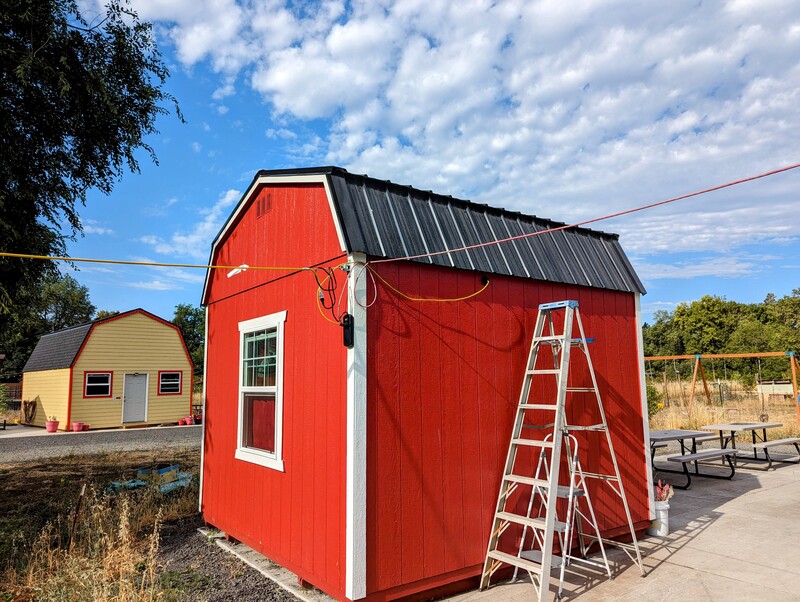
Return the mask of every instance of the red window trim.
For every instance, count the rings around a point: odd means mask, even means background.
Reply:
[[[114,375],[113,371],[84,371],[84,377],[83,398],[97,399],[110,398],[113,396],[113,385]],[[109,375],[109,395],[87,395],[88,375],[105,374]]]
[[[181,395],[183,387],[183,370],[158,370],[158,375],[157,396],[168,396]],[[176,373],[180,374],[179,387],[178,392],[172,393],[161,393],[161,375],[164,373]]]

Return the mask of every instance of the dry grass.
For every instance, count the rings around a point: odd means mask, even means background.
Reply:
[[[110,481],[134,477],[135,469],[155,463],[152,454],[125,453],[51,460],[44,466],[36,462],[0,470],[0,497],[11,502],[0,510],[0,524],[6,540],[0,559],[5,560],[4,574],[0,578],[0,600],[107,601],[172,600],[177,596],[158,581],[157,557],[161,522],[197,514],[197,485],[166,495],[160,494],[155,487],[112,495],[106,489]],[[196,459],[187,452],[167,459],[180,462],[183,467],[196,472]],[[86,492],[77,512],[80,489],[87,483]]]
[[[760,395],[754,391],[749,391],[734,381],[721,382],[723,394],[720,402],[720,385],[710,386],[711,404],[708,403],[701,382],[696,388],[693,403],[689,403],[690,383],[670,381],[665,392],[663,383],[652,383],[663,396],[662,402],[665,407],[650,418],[650,429],[697,429],[704,425],[733,422],[754,421],[765,421],[782,423],[782,427],[769,430],[769,438],[774,439],[800,435],[800,422],[797,417],[795,406],[791,399],[785,399],[781,396]]]

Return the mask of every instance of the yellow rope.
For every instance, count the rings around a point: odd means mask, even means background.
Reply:
[[[307,267],[294,267],[248,266],[245,268],[240,265],[208,265],[154,262],[101,259],[48,256],[4,252],[0,252],[0,257],[46,260],[73,262],[98,263],[121,265],[143,266],[156,267],[169,267],[203,269],[229,269],[279,271],[298,271],[312,269]]]
[[[396,288],[387,281],[376,271],[368,265],[366,267],[372,271],[370,272],[391,290],[400,296],[410,301],[419,302],[455,302],[467,300],[480,294],[490,285],[490,281],[488,278],[486,283],[477,291],[465,296],[456,298],[424,298],[412,297],[404,293]]]

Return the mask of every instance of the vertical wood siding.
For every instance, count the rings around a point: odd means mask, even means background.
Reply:
[[[89,423],[92,428],[117,427],[122,425],[124,373],[148,373],[147,421],[142,424],[157,424],[175,421],[190,414],[191,408],[192,368],[178,331],[174,328],[142,313],[132,313],[94,326],[73,368],[71,421]],[[84,396],[85,372],[112,372],[112,397],[98,398]],[[158,395],[158,371],[180,371],[182,375],[182,392],[178,395]]]
[[[37,408],[34,420],[31,424],[44,427],[48,416],[55,416],[59,421],[59,430],[68,430],[68,402],[70,375],[70,368],[64,369],[26,372],[23,377],[22,399],[32,400],[38,396]]]
[[[453,303],[422,303],[405,301],[379,284],[379,299],[368,311],[368,575],[367,590],[375,601],[408,594],[448,582],[441,576],[450,572],[452,580],[479,573],[483,558],[539,303],[568,299],[578,299],[587,337],[596,337],[590,349],[634,521],[643,525],[648,518],[647,486],[638,367],[634,297],[630,294],[494,276],[488,289],[475,299]],[[480,288],[480,274],[405,262],[377,265],[380,274],[402,291],[413,296],[450,298],[467,295]],[[626,523],[618,499],[604,486],[591,491],[602,529],[608,532]],[[610,463],[599,454],[601,434],[590,433],[580,440],[585,471],[613,472]],[[587,425],[599,421],[593,405],[575,397],[571,409],[571,421]],[[573,387],[589,376],[575,352],[570,375]]]
[[[310,273],[274,272],[250,270],[227,279],[226,271],[218,270],[210,278],[206,387],[206,422],[202,506],[205,520],[291,570],[340,600],[345,593],[346,355],[340,326],[326,322],[317,309],[315,280]],[[264,188],[254,193],[236,226],[218,248],[215,264],[301,267],[322,263],[332,267],[344,261],[322,185]],[[283,449],[284,473],[234,458],[237,441],[239,322],[287,310],[284,332]],[[268,195],[271,202],[261,202],[262,216],[258,216],[258,201]]]

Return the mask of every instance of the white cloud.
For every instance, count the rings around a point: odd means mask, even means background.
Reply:
[[[718,257],[677,262],[668,264],[646,263],[637,265],[637,271],[642,280],[671,279],[688,279],[702,277],[712,277],[734,278],[751,276],[760,270],[759,262],[745,258],[732,257]]]
[[[194,141],[196,142],[192,142],[191,146],[194,153],[200,153],[202,150],[202,145],[198,142]]]
[[[157,254],[172,256],[165,262],[178,263],[175,258],[188,257],[204,261],[208,258],[211,243],[214,238],[231,212],[233,206],[241,197],[241,191],[231,189],[221,194],[217,201],[210,207],[202,209],[200,212],[202,219],[194,224],[190,231],[175,232],[167,239],[154,235],[147,235],[139,238],[140,242],[150,246]]]
[[[162,291],[179,290],[183,287],[172,282],[166,282],[158,280],[149,281],[129,282],[127,285],[134,288],[143,289],[153,291]]]
[[[442,0],[327,1],[315,4],[260,0],[236,3],[232,0],[135,0],[142,18],[161,20],[185,68],[206,60],[221,76],[213,101],[217,103],[234,93],[237,80],[262,94],[275,118],[287,124],[318,119],[331,126],[319,140],[300,138],[286,159],[341,164],[354,171],[499,206],[572,222],[605,214],[797,161],[800,113],[800,5],[792,1],[705,3],[686,0],[655,4],[600,0],[576,3],[559,0],[455,3]],[[621,232],[624,246],[638,254],[733,248],[754,241],[787,241],[800,231],[800,215],[797,211],[797,173],[698,198],[675,206],[597,225],[601,229]],[[267,131],[267,137],[291,140],[290,126]],[[708,264],[727,273],[750,269],[745,264]]]
[[[113,235],[115,230],[98,225],[98,222],[96,220],[86,219],[83,225],[83,232],[86,234],[109,235]]]

